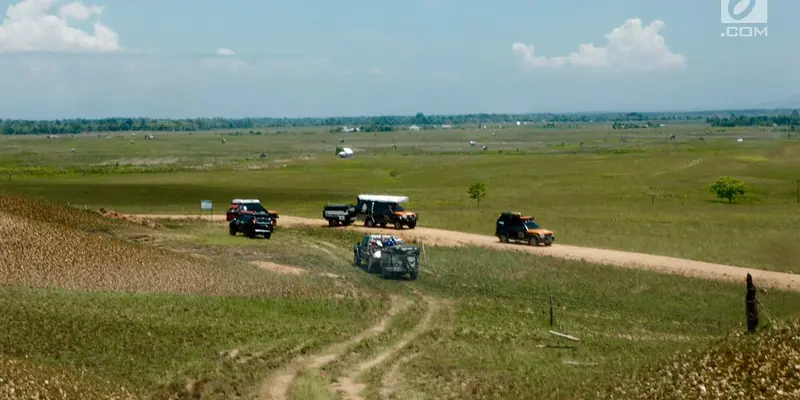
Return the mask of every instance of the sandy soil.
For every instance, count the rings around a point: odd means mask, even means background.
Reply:
[[[428,305],[425,313],[418,324],[402,339],[394,343],[388,348],[381,351],[375,356],[357,365],[344,376],[340,378],[331,384],[331,390],[342,394],[345,400],[363,400],[362,392],[366,387],[366,385],[357,381],[361,374],[385,361],[408,345],[415,339],[430,328],[431,320],[440,307],[439,303],[434,299],[429,297],[424,298]]]
[[[410,300],[400,298],[391,302],[392,307],[384,317],[376,324],[363,331],[348,341],[337,343],[315,354],[299,357],[264,380],[259,387],[258,391],[249,398],[263,400],[287,400],[287,393],[299,372],[305,369],[318,369],[332,362],[343,355],[351,348],[365,339],[380,334],[387,329],[392,318],[411,305]]]
[[[281,215],[278,221],[278,226],[317,226],[329,229],[344,229],[357,231],[394,234],[410,241],[414,240],[427,244],[441,246],[457,246],[470,245],[498,249],[506,249],[573,260],[579,260],[594,264],[603,264],[631,268],[645,269],[665,273],[710,279],[744,282],[747,273],[751,273],[755,282],[762,287],[800,291],[800,275],[731,266],[664,256],[622,251],[554,244],[549,247],[535,247],[519,244],[501,244],[497,238],[492,236],[420,227],[414,229],[368,228],[357,226],[329,228],[325,220]],[[196,215],[137,215],[130,216],[142,219],[199,219],[210,220],[209,216],[200,217]],[[224,215],[214,215],[212,220],[225,221]]]

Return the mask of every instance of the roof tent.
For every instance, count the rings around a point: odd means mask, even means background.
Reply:
[[[358,200],[363,201],[372,201],[392,203],[399,203],[408,202],[408,197],[404,196],[377,195],[365,194],[358,195]]]

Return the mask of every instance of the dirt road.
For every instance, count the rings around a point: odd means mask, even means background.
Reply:
[[[278,220],[278,226],[316,226],[328,229],[344,229],[356,231],[393,234],[408,240],[416,240],[427,244],[441,246],[457,246],[470,245],[497,249],[514,250],[572,260],[579,260],[594,264],[603,264],[629,268],[646,269],[664,273],[719,280],[734,281],[744,284],[746,274],[750,272],[758,286],[800,291],[800,275],[760,270],[649,254],[555,244],[550,247],[535,247],[519,244],[501,244],[496,237],[483,235],[421,227],[399,230],[388,228],[367,228],[360,226],[329,228],[325,220],[287,216],[281,216]],[[172,215],[134,214],[128,216],[145,219],[198,219],[224,221],[225,215],[200,217],[196,215]]]
[[[257,392],[250,394],[249,398],[261,400],[287,400],[288,392],[299,372],[306,369],[318,369],[334,361],[339,357],[348,352],[351,348],[367,338],[380,334],[387,329],[392,318],[411,305],[408,299],[399,298],[391,302],[393,308],[375,325],[370,327],[347,341],[336,343],[325,349],[312,355],[300,357],[277,371],[272,375],[264,379],[258,387]]]

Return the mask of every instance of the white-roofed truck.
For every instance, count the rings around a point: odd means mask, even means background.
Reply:
[[[397,229],[402,229],[404,225],[410,229],[414,229],[418,222],[418,217],[417,213],[405,209],[399,204],[408,202],[408,197],[402,196],[360,194],[356,206],[357,218],[364,220],[364,226],[368,227],[393,225]]]

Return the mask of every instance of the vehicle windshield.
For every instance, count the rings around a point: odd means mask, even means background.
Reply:
[[[240,205],[239,209],[243,211],[257,211],[266,212],[266,210],[261,204],[257,203],[246,203]]]
[[[391,209],[395,212],[399,211],[401,212],[406,210],[400,205],[398,204],[393,204],[391,207]]]
[[[524,222],[525,227],[528,229],[540,229],[540,227],[535,221],[531,220],[528,220]]]

